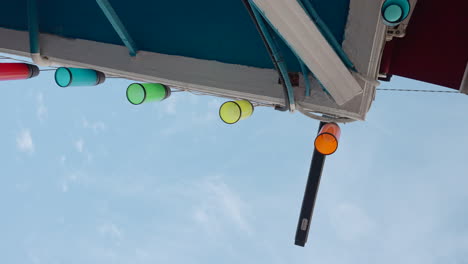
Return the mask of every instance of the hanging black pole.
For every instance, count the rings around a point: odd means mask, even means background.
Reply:
[[[296,231],[295,241],[295,245],[304,247],[307,241],[310,226],[313,212],[317,195],[325,159],[326,156],[320,153],[314,148],[308,179],[306,186],[303,200],[299,219]],[[320,121],[319,131],[326,123]]]

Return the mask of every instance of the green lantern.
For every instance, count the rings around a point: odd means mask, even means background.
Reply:
[[[238,100],[236,101],[229,101],[222,104],[219,110],[219,114],[222,121],[228,124],[232,124],[236,123],[240,120],[243,120],[251,116],[254,110],[252,103],[246,100]]]
[[[389,26],[396,26],[402,22],[403,20],[407,18],[410,12],[410,4],[408,0],[386,0],[383,4],[381,9],[381,13],[383,20],[384,24],[388,25]]]
[[[172,94],[170,88],[162,84],[156,83],[134,83],[129,85],[126,93],[128,101],[133,104],[137,105],[148,102],[161,101],[167,98]]]

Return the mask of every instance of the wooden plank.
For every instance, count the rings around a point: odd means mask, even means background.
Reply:
[[[257,7],[262,11],[264,16],[283,38],[294,52],[298,55],[328,91],[331,95],[338,105],[342,105],[356,96],[362,93],[362,88],[341,60],[302,7],[297,1],[271,0],[252,0]]]

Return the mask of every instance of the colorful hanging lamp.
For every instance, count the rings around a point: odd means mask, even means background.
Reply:
[[[167,99],[171,94],[171,89],[163,84],[157,83],[133,83],[127,87],[127,91],[126,93],[128,101],[133,104],[137,105],[148,102],[161,101]]]
[[[25,63],[0,63],[0,81],[3,80],[20,80],[32,78],[38,76],[40,71],[38,67],[37,66]]]
[[[383,23],[387,25],[388,26],[396,26],[402,22],[403,20],[407,18],[410,12],[410,4],[408,0],[386,0],[383,4],[381,10],[381,14],[383,19]]]
[[[254,110],[252,103],[246,100],[237,100],[235,101],[229,101],[222,104],[219,110],[219,114],[222,121],[228,124],[232,124],[236,123],[240,120],[243,120],[251,116]]]
[[[59,67],[55,72],[55,80],[57,85],[61,87],[78,86],[93,86],[101,84],[105,81],[105,74],[101,72],[91,69],[73,68]]]
[[[324,155],[330,155],[334,153],[337,149],[338,148],[338,144],[341,132],[340,127],[335,123],[328,123],[323,126],[320,130],[317,137],[316,138],[314,144],[315,147],[318,152]]]

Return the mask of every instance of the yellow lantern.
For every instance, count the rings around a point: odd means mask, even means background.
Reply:
[[[228,124],[232,124],[236,123],[240,120],[243,120],[251,116],[254,110],[252,103],[246,100],[237,100],[235,101],[229,101],[222,104],[219,110],[219,114],[222,121]]]

